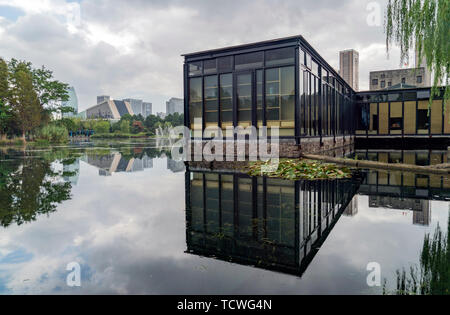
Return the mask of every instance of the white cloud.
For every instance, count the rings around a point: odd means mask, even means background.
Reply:
[[[318,0],[314,2],[291,0],[281,2],[270,0],[259,1],[243,0],[218,1],[142,0],[119,1],[115,0],[81,1],[79,21],[71,15],[77,3],[68,3],[63,0],[41,0],[37,1],[13,0],[0,0],[0,5],[9,5],[23,10],[26,14],[15,21],[0,22],[0,56],[7,58],[13,57],[32,61],[36,66],[44,64],[54,71],[56,77],[76,87],[81,110],[94,104],[96,95],[106,94],[116,98],[139,97],[153,102],[155,111],[164,111],[164,101],[173,96],[182,97],[182,58],[180,54],[201,50],[292,35],[301,33],[336,69],[338,64],[338,50],[354,48],[360,51],[360,85],[363,89],[368,87],[368,72],[377,68],[388,68],[399,63],[396,55],[392,53],[390,61],[386,61],[383,27],[369,27],[366,22],[367,13],[366,6],[369,1],[352,0],[340,1]]]

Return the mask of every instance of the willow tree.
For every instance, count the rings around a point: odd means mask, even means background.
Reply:
[[[389,0],[385,20],[386,46],[388,51],[393,41],[400,46],[401,52],[401,63],[409,60],[409,50],[415,49],[420,61],[425,58],[427,68],[434,73],[432,92],[432,97],[439,94],[439,85],[445,85],[445,99],[450,99],[450,93],[449,85],[450,75],[450,0]]]

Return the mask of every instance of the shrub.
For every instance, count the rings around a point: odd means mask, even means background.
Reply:
[[[37,134],[37,139],[41,140],[45,140],[51,143],[62,143],[67,141],[68,139],[68,132],[67,130],[64,126],[48,125],[40,129]]]
[[[110,123],[107,121],[97,121],[94,126],[94,129],[95,133],[100,133],[98,134],[107,133],[110,131]]]
[[[124,121],[120,122],[120,130],[122,133],[126,133],[126,134],[130,133],[130,122],[126,120],[122,120]]]

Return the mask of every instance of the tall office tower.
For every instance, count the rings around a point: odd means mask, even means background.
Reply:
[[[97,104],[100,104],[106,101],[110,101],[110,96],[103,95],[101,96],[97,96]]]
[[[339,73],[344,80],[356,91],[360,90],[359,89],[359,53],[352,49],[340,51],[339,56],[340,54],[340,68]]]
[[[148,117],[148,116],[152,115],[152,103],[148,102],[143,102],[142,105],[142,109],[143,115],[144,117]]]
[[[69,97],[68,101],[66,101],[62,102],[62,106],[69,107],[70,107],[75,111],[72,113],[65,113],[61,116],[66,117],[73,117],[78,115],[78,100],[76,92],[74,87],[70,87],[68,93]]]
[[[181,114],[184,112],[184,108],[183,99],[177,98],[171,98],[170,100],[166,102],[166,114],[168,115],[173,114],[176,112],[180,114]]]
[[[129,99],[124,99],[123,101],[130,103],[132,109],[135,115],[139,115],[140,114],[144,116],[145,116],[142,110],[143,102],[143,100],[135,99],[127,98]]]

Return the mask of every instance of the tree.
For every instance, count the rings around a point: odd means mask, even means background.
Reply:
[[[9,93],[9,84],[8,80],[9,76],[8,68],[6,62],[0,57],[0,136],[3,141],[6,137],[6,134],[12,115],[10,106],[8,105]]]
[[[19,71],[26,71],[30,73],[32,77],[32,83],[40,104],[44,108],[49,112],[58,112],[62,113],[73,112],[73,109],[61,105],[61,101],[69,101],[69,93],[68,95],[69,85],[53,79],[53,72],[47,69],[43,66],[37,69],[33,69],[31,62],[19,61],[13,58],[9,63],[10,72],[13,74]]]
[[[424,56],[429,70],[434,72],[434,76],[432,92],[432,97],[440,94],[438,84],[445,82],[445,93],[444,98],[449,100],[450,96],[449,82],[450,78],[450,29],[449,25],[450,17],[450,4],[449,0],[389,0],[385,21],[386,45],[388,51],[393,40],[400,46],[401,52],[401,62],[407,61],[409,57],[409,52],[411,48],[415,48],[420,61]]]
[[[120,122],[120,130],[122,133],[129,134],[130,132],[130,122],[128,120],[124,120]]]
[[[12,108],[18,120],[18,123],[22,132],[22,136],[24,141],[26,140],[26,133],[32,130],[40,125],[41,121],[43,108],[39,102],[38,96],[34,90],[32,79],[32,75],[26,69],[15,72],[12,76],[11,102]]]

